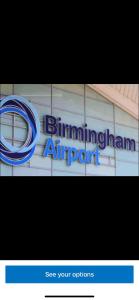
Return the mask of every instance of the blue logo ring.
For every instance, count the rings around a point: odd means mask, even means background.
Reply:
[[[28,102],[25,98],[24,98],[20,96],[11,95],[13,96],[8,96],[0,100],[0,115],[7,113],[13,112],[20,115],[27,123],[28,125],[28,134],[27,139],[24,144],[21,148],[14,147],[14,146],[8,143],[2,135],[0,137],[0,157],[2,161],[8,164],[13,165],[20,165],[24,163],[30,159],[33,154],[35,150],[36,144],[38,142],[40,135],[40,124],[39,120],[38,115],[32,104]]]

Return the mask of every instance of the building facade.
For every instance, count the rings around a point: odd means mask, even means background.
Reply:
[[[1,98],[10,95],[17,95],[22,96],[30,102],[36,110],[39,116],[40,126],[40,137],[33,155],[29,161],[19,166],[13,166],[0,161],[0,175],[3,176],[139,176],[139,136],[138,103],[138,86],[128,85],[125,87],[122,85],[109,85],[59,84],[0,84],[0,90]],[[51,156],[45,157],[43,155],[46,142],[50,136],[44,132],[44,115],[51,115],[57,118],[61,118],[61,122],[74,125],[80,127],[87,123],[87,127],[98,132],[104,132],[108,128],[113,136],[121,136],[127,138],[134,139],[136,144],[135,151],[131,151],[126,149],[118,149],[109,145],[103,150],[100,149],[100,165],[86,163],[82,164],[76,161],[69,166],[64,158],[63,160],[53,159]],[[21,148],[27,137],[28,127],[25,121],[18,115],[14,113],[1,114],[0,123],[0,134],[10,143],[15,146]],[[79,149],[91,150],[95,147],[91,143],[84,141],[80,141],[76,139],[69,139],[65,137],[61,137],[60,142],[67,146]],[[53,140],[58,139],[54,134]]]

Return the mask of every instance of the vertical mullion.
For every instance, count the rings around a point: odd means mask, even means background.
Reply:
[[[14,132],[15,128],[14,130],[15,124],[15,115],[13,112],[12,119],[12,144],[14,147]],[[14,85],[13,83],[12,90],[13,96],[14,94]],[[12,176],[14,176],[14,175],[13,169],[14,171],[13,167],[14,168],[12,165]]]
[[[84,126],[86,123],[86,84],[84,84]],[[85,177],[86,175],[86,162],[85,164]],[[86,149],[86,139],[85,141],[85,151]]]
[[[53,107],[52,109],[52,104],[53,90],[53,84],[51,84],[51,114],[52,116]],[[51,176],[53,176],[53,160],[51,157]],[[52,139],[52,134],[51,137]]]
[[[114,136],[116,136],[116,123],[115,120],[116,122],[115,113],[115,106],[113,103],[113,111],[114,125]],[[116,160],[116,147],[114,147],[114,151],[115,163],[115,177],[116,175],[116,169],[117,165]]]
[[[1,83],[0,85],[0,99],[1,97]],[[0,132],[1,130],[1,116],[0,118]],[[1,175],[1,163],[0,165],[0,177]]]
[[[139,175],[139,83],[138,86],[138,101],[137,99],[138,103],[138,177]]]

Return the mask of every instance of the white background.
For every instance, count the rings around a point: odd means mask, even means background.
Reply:
[[[95,295],[94,300],[115,300],[119,299],[120,300],[139,300],[139,261],[0,261],[0,299],[3,300],[33,300],[47,299],[43,297],[46,295]],[[134,265],[134,284],[5,284],[5,266],[7,265]]]

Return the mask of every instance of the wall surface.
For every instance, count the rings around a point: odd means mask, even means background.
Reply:
[[[1,96],[11,95],[12,94],[21,95],[27,98],[34,106],[38,112],[41,124],[41,136],[34,155],[27,163],[19,167],[12,167],[0,162],[0,175],[5,176],[59,176],[116,176],[123,175],[127,176],[131,175],[135,176],[139,176],[139,125],[138,120],[134,118],[126,112],[122,110],[86,85],[74,84],[55,84],[51,85],[47,84],[43,85],[23,84],[16,84],[12,85],[8,84],[0,84],[0,90]],[[83,165],[77,162],[73,163],[71,166],[67,166],[66,161],[60,161],[49,158],[45,158],[42,156],[45,144],[48,137],[43,131],[43,116],[46,114],[51,114],[61,118],[64,123],[80,126],[87,122],[89,128],[98,131],[103,131],[108,128],[114,135],[118,135],[135,139],[137,151],[133,152],[124,150],[117,150],[111,147],[106,147],[106,149],[101,151],[100,166],[96,166],[93,164],[87,165]],[[12,144],[20,147],[26,139],[27,133],[27,125],[19,116],[11,114],[4,114],[0,120],[0,133]],[[80,149],[83,148],[93,150],[91,142],[86,144],[75,140],[61,139],[64,144],[76,147]],[[56,139],[54,135],[52,139]]]

